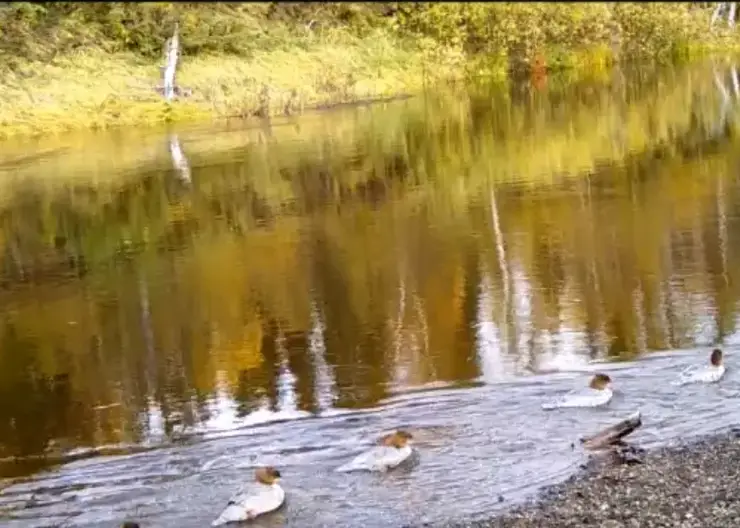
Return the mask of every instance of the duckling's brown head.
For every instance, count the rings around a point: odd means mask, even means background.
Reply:
[[[139,523],[131,521],[125,521],[121,524],[121,528],[140,528],[140,527]]]
[[[267,466],[259,468],[255,471],[255,478],[257,482],[268,485],[271,485],[277,482],[281,477],[280,471],[275,468],[271,466]]]
[[[589,384],[590,388],[598,390],[603,390],[609,387],[611,383],[611,379],[608,375],[600,373],[596,373],[591,379]]]
[[[715,348],[712,352],[710,356],[710,361],[713,366],[718,366],[722,365],[723,359],[723,353],[721,349],[717,348]]]
[[[385,446],[400,448],[406,447],[413,438],[412,434],[404,430],[397,430],[396,432],[386,435],[381,439],[381,444]]]

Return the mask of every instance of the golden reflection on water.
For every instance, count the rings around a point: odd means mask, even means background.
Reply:
[[[123,149],[118,134],[112,163],[101,163],[110,135],[59,149],[59,156],[21,163],[18,151],[0,163],[6,195],[0,214],[3,316],[0,325],[0,455],[30,457],[87,446],[145,443],[346,408],[370,407],[400,389],[434,383],[494,382],[528,374],[581,366],[595,357],[630,358],[641,352],[720,342],[735,331],[737,299],[737,171],[740,160],[733,105],[725,106],[708,67],[626,76],[547,91],[477,88],[375,107],[352,109],[285,123],[269,131],[232,127],[220,132],[179,134],[193,171],[186,181],[166,165],[167,141],[147,137],[149,149]],[[96,151],[91,162],[82,147]]]

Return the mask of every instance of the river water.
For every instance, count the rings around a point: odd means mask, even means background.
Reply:
[[[100,132],[4,143],[0,156],[0,512],[3,527],[116,526],[126,518],[153,527],[206,527],[258,464],[273,464],[282,471],[287,507],[255,524],[264,527],[374,527],[434,525],[486,517],[570,476],[586,458],[572,443],[640,408],[645,425],[633,438],[647,448],[721,430],[738,422],[738,302],[740,295],[740,156],[736,107],[740,86],[732,61],[715,61],[684,68],[619,70],[577,82],[540,78],[535,84],[448,87],[402,101],[343,108],[255,125],[240,122],[165,130]],[[335,468],[398,426],[413,432],[420,455],[413,465],[384,475],[334,473]],[[540,404],[585,382],[596,370],[610,373],[618,392],[607,408],[544,412]],[[725,347],[729,373],[718,385],[678,388],[669,384],[686,365],[705,362],[714,344]]]

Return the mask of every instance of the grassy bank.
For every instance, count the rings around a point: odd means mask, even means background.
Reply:
[[[418,92],[425,85],[487,72],[503,79],[514,73],[530,75],[537,84],[555,70],[588,71],[603,70],[615,61],[647,58],[660,61],[682,60],[713,49],[733,47],[737,41],[732,33],[708,31],[710,10],[690,4],[410,4],[394,3],[280,4],[145,4],[9,3],[0,10],[0,137],[56,132],[65,130],[240,116],[296,114],[307,108]],[[179,22],[183,51],[177,84],[192,89],[192,95],[167,105],[157,91],[164,42]]]

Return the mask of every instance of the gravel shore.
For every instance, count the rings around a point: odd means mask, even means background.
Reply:
[[[661,527],[692,528],[740,528],[740,434],[734,431],[683,446],[652,451],[643,456],[643,464],[610,466],[586,471],[562,484],[545,491],[536,502],[515,509],[493,519],[463,525],[471,528],[556,528],[592,526],[602,528],[633,527],[638,528]]]

